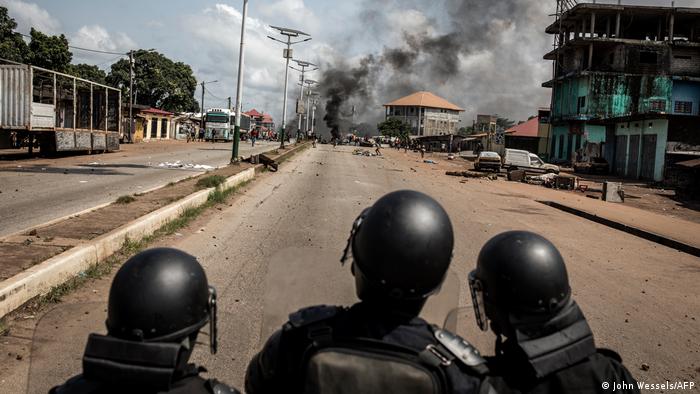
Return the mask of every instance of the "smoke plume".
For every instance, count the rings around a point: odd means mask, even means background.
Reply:
[[[420,90],[430,91],[468,110],[467,119],[478,113],[496,113],[518,119],[536,111],[538,105],[546,104],[549,92],[540,86],[549,76],[549,64],[541,58],[549,49],[551,38],[543,32],[549,21],[547,14],[554,5],[536,0],[445,0],[425,12],[424,2],[416,0],[392,0],[387,2],[365,1],[362,14],[358,19],[362,21],[364,34],[384,43],[384,47],[378,52],[367,55],[353,62],[337,59],[322,59],[321,93],[325,101],[325,124],[331,130],[347,131],[352,123],[352,105],[357,107],[356,124],[363,122],[374,124],[383,118],[382,104]]]

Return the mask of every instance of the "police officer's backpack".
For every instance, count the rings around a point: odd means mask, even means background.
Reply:
[[[334,316],[343,312],[343,308],[322,306],[305,309],[290,315],[290,321],[285,326],[280,351],[287,358],[287,365],[297,367],[290,370],[285,380],[294,387],[279,387],[287,392],[302,392],[306,394],[347,393],[379,394],[406,393],[448,393],[454,391],[447,376],[449,368],[459,368],[455,373],[463,373],[467,369],[473,376],[487,373],[485,361],[475,348],[458,336],[433,326],[435,342],[421,350],[365,338],[344,338],[334,335],[331,325]]]

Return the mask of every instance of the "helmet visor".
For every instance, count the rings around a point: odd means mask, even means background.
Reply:
[[[468,277],[469,286],[471,295],[475,317],[477,324],[482,331],[488,331],[488,325],[485,311],[483,289],[482,282],[475,276],[475,271],[472,271]]]

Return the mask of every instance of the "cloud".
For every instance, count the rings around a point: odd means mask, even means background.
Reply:
[[[303,26],[303,30],[308,33],[313,34],[319,31],[320,24],[318,19],[314,12],[306,6],[303,0],[279,0],[268,4],[261,4],[260,9],[261,15],[274,22],[284,21],[286,23],[292,25],[284,27],[294,28],[294,26]]]
[[[61,23],[56,19],[46,10],[34,3],[25,2],[20,0],[0,0],[0,5],[7,7],[9,12],[10,17],[14,18],[18,25],[17,30],[27,35],[32,27],[44,33],[51,34],[60,34]]]
[[[207,86],[207,91],[211,93],[205,99],[205,107],[226,105],[224,98],[231,96],[235,101],[238,61],[242,16],[241,11],[233,6],[225,4],[217,4],[188,16],[189,23],[185,24],[185,29],[191,38],[181,44],[187,46],[187,52],[197,54],[199,58],[191,62],[198,81],[218,80],[218,83]],[[272,113],[273,117],[280,122],[283,97],[284,71],[284,60],[282,56],[283,45],[269,39],[267,35],[278,36],[277,31],[269,27],[270,22],[249,16],[246,21],[245,67],[243,99],[244,110],[254,107],[261,111]],[[289,99],[293,100],[298,91],[295,85],[297,78],[296,72],[290,70],[289,79]],[[295,47],[295,57],[303,57],[303,51]],[[315,48],[321,50],[329,50],[319,42]],[[201,91],[195,95],[200,98]],[[290,100],[289,108],[293,107]]]
[[[68,38],[71,46],[110,52],[124,53],[130,50],[137,48],[137,44],[127,34],[122,32],[112,33],[108,32],[105,28],[99,25],[87,25],[82,27]],[[79,63],[98,64],[99,66],[106,67],[110,65],[115,55],[97,53],[73,49],[73,63]]]

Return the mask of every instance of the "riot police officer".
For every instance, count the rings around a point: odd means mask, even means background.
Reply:
[[[345,262],[351,250],[352,256],[351,270],[354,276],[357,296],[361,301],[349,308],[328,306],[306,308],[292,314],[283,328],[272,335],[260,353],[251,360],[246,374],[246,393],[251,394],[284,392],[327,393],[461,392],[474,394],[478,389],[484,361],[471,346],[460,338],[430,325],[418,316],[428,297],[437,292],[446,276],[451,259],[454,239],[450,219],[440,204],[427,195],[413,191],[396,191],[381,198],[371,207],[364,210],[354,223],[341,262]],[[428,368],[440,369],[432,372],[442,377],[434,379],[424,372]],[[413,370],[410,363],[424,364]],[[383,347],[377,354],[375,347]]]
[[[581,310],[573,299],[563,258],[553,244],[541,236],[526,231],[512,231],[498,235],[487,242],[480,252],[475,270],[470,273],[469,281],[477,324],[482,330],[488,331],[488,325],[497,336],[495,357],[487,359],[491,376],[486,381],[500,393],[610,393],[604,384],[625,383],[634,388],[621,391],[637,393],[636,381],[622,364],[620,356],[611,350],[596,349],[592,332]]]
[[[213,379],[205,379],[199,376],[205,369],[188,362],[194,348],[200,329],[210,323],[210,352],[215,353],[217,348],[216,327],[216,292],[208,283],[204,270],[194,256],[178,250],[169,248],[156,248],[141,252],[127,261],[116,274],[111,285],[108,302],[107,335],[90,334],[83,358],[83,373],[52,389],[51,393],[61,394],[74,393],[239,393],[234,389]]]

